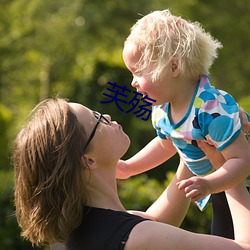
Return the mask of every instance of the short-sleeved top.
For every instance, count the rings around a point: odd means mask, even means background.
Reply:
[[[66,250],[80,250],[84,249],[89,250],[120,250],[124,249],[125,245],[130,233],[134,226],[143,221],[147,220],[147,219],[134,215],[124,212],[116,211],[108,209],[97,208],[93,207],[85,207],[82,222],[79,227],[74,230],[70,235],[66,243]]]
[[[197,140],[205,140],[216,147],[218,150],[222,150],[232,143],[238,136],[241,130],[241,122],[239,118],[239,110],[236,102],[231,95],[224,91],[216,89],[215,87],[211,85],[209,76],[202,75],[199,80],[193,97],[187,112],[180,122],[173,124],[169,118],[170,103],[165,103],[165,104],[153,107],[152,114],[152,123],[157,132],[158,136],[163,139],[171,138],[180,156],[192,172],[197,175],[207,175],[212,169],[212,165],[202,150],[197,145]]]

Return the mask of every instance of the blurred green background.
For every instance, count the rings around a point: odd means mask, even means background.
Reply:
[[[249,0],[212,0],[208,1],[196,0],[175,1],[171,0],[140,0],[134,1],[102,0],[0,0],[0,156],[0,249],[13,250],[32,249],[29,243],[22,240],[14,215],[13,196],[13,174],[11,162],[11,150],[13,138],[20,129],[26,117],[32,108],[41,100],[48,97],[58,95],[83,104],[101,112],[111,114],[113,120],[117,120],[131,138],[131,147],[124,158],[133,155],[155,136],[150,120],[144,121],[130,113],[122,113],[113,102],[108,104],[101,104],[105,99],[103,94],[108,88],[108,82],[115,82],[132,90],[130,84],[132,77],[124,65],[121,54],[124,40],[128,36],[130,28],[141,15],[145,15],[154,10],[168,8],[175,14],[194,21],[199,21],[207,31],[222,42],[224,46],[211,70],[211,78],[214,85],[232,94],[241,106],[250,112],[250,89],[248,79],[250,79],[250,33],[249,29],[250,19],[250,7]],[[120,195],[127,209],[144,209],[148,207],[168,183],[174,172],[178,163],[178,156],[159,167],[144,174],[123,181],[119,181]],[[192,204],[182,227],[197,232],[210,232],[211,208],[202,213]]]

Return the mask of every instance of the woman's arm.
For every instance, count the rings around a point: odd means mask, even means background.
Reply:
[[[250,215],[250,197],[248,192],[244,185],[240,185],[226,191],[226,193],[233,220],[235,236],[235,240],[232,240],[216,236],[197,234],[193,233],[162,223],[151,221],[146,221],[138,224],[131,232],[127,244],[126,242],[125,250],[139,249],[170,250],[174,249],[177,250],[190,249],[194,250],[199,249],[207,250],[214,249],[246,250],[250,250],[250,239],[249,235]],[[213,147],[202,141],[200,145],[203,150],[208,156],[219,168],[225,161],[220,152],[216,151]],[[162,201],[164,205],[164,196],[166,199],[167,188],[162,196],[149,208],[149,212],[151,208],[156,212],[151,214],[156,215],[158,210],[157,205],[162,206]],[[173,209],[170,205],[164,209]],[[167,215],[169,211],[165,211],[165,215]],[[174,178],[170,185],[175,182]],[[247,127],[250,128],[250,122]],[[164,215],[160,213],[160,217]],[[184,165],[178,168],[181,169]],[[154,210],[154,205],[157,208]]]
[[[239,250],[250,250],[250,244],[249,230],[250,220],[250,198],[245,187],[241,185],[227,191],[226,190],[229,205],[232,215],[235,228],[235,240],[232,240],[216,236],[199,234],[193,233],[162,223],[151,221],[145,221],[138,224],[134,227],[125,246],[125,250],[142,250],[146,249],[163,250],[181,250],[185,249],[189,250],[212,250],[210,249],[218,250],[222,249]]]
[[[249,144],[250,146],[250,115],[245,113],[243,109],[242,108],[238,109],[240,110],[240,117],[242,124],[242,130],[245,135],[245,137]]]

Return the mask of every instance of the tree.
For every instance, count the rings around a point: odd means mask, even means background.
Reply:
[[[249,75],[249,51],[250,33],[248,28],[250,7],[247,0],[236,1],[232,0],[224,1],[211,0],[207,1],[191,0],[181,1],[159,0],[116,1],[112,0],[32,0],[1,0],[0,5],[0,144],[1,149],[0,158],[0,169],[8,169],[12,139],[23,123],[30,110],[41,100],[49,96],[58,95],[83,104],[105,113],[110,113],[113,119],[118,121],[131,138],[132,143],[130,150],[125,158],[134,154],[156,135],[150,121],[145,122],[137,118],[132,114],[124,114],[113,104],[101,104],[108,81],[116,82],[129,88],[131,79],[130,73],[125,67],[121,56],[123,43],[129,33],[129,29],[141,15],[145,15],[154,10],[169,8],[173,14],[180,15],[188,19],[201,22],[204,28],[223,43],[224,47],[221,51],[211,70],[211,78],[215,85],[231,93],[247,111],[250,111],[249,101],[250,91],[248,83]],[[178,156],[164,165],[148,172],[146,177],[138,177],[145,188],[148,182],[149,190],[159,190],[154,178],[163,184],[167,172],[177,166]],[[189,220],[200,231],[197,213],[192,206],[190,212],[186,226],[190,228]],[[131,195],[127,192],[128,204],[142,206],[147,203],[146,195],[141,195],[141,200],[139,205],[132,200]],[[131,186],[141,186],[137,180],[131,180]],[[203,218],[203,224],[209,222],[208,213]],[[146,189],[142,191],[148,194]]]

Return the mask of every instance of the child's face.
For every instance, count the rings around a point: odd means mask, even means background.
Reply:
[[[166,87],[166,78],[163,83],[163,81],[159,80],[152,82],[151,75],[145,72],[136,72],[138,68],[137,64],[141,56],[141,52],[140,51],[136,49],[134,45],[130,43],[126,43],[123,50],[123,59],[125,64],[128,69],[132,74],[133,78],[131,84],[135,89],[136,87],[136,91],[144,95],[145,96],[146,95],[150,98],[156,100],[156,104],[155,102],[154,105],[159,105],[165,102],[166,102],[166,96],[164,95]]]

